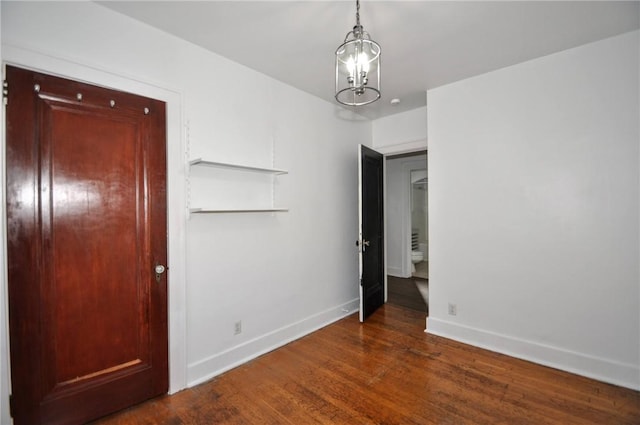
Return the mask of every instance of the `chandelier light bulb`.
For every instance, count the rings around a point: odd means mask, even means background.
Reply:
[[[354,75],[354,72],[356,68],[356,63],[353,57],[349,57],[349,58],[347,61],[346,66],[348,70],[349,75],[352,76]]]
[[[365,52],[361,52],[358,58],[358,62],[362,71],[366,73],[370,72],[369,71],[369,59],[366,53]]]

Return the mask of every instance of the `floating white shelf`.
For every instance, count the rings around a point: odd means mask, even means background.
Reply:
[[[286,174],[289,172],[287,170],[271,168],[265,168],[249,166],[245,165],[210,161],[204,160],[201,158],[197,158],[189,161],[190,166],[196,166],[196,165],[212,167],[220,168],[224,168],[247,171],[264,173],[271,174]]]
[[[266,208],[244,209],[217,209],[195,208],[191,208],[189,213],[196,214],[200,214],[223,213],[241,213],[264,212],[287,212],[289,208]]]
[[[272,168],[266,168],[222,162],[204,160],[200,157],[189,161],[189,166],[207,167],[223,169],[240,172],[250,172],[273,176],[285,174],[289,174],[287,170]],[[192,214],[208,214],[231,213],[250,213],[273,212],[287,212],[289,208],[264,207],[266,208],[208,208],[210,207],[194,208],[190,207],[188,211]],[[272,203],[274,202],[273,194],[274,188],[273,178],[271,179]],[[191,184],[189,177],[189,185]]]

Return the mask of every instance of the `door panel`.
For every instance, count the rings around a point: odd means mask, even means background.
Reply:
[[[385,298],[385,278],[384,239],[383,168],[383,155],[363,145],[359,145],[359,166],[360,172],[359,199],[360,209],[359,213],[360,221],[359,245],[360,281],[360,321],[363,321],[378,308],[384,304]]]
[[[70,424],[81,423],[166,392],[168,387],[168,370],[166,274],[156,283],[154,264],[166,264],[166,167],[165,104],[161,102],[7,66],[9,93],[7,112],[7,205],[9,304],[12,380],[15,424]]]

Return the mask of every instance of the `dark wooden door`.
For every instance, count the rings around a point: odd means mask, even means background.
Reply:
[[[168,388],[167,296],[166,273],[155,276],[156,264],[166,265],[166,159],[165,106],[162,102],[7,66],[8,95],[6,136],[9,311],[12,388],[12,408],[15,425],[60,424],[79,424],[166,392]]]
[[[384,252],[384,215],[383,192],[383,155],[363,145],[359,145],[359,169],[360,173],[359,196],[359,218],[360,230],[359,234],[360,292],[360,321],[362,322],[378,308],[383,305],[385,300],[384,285],[384,269],[385,265]]]

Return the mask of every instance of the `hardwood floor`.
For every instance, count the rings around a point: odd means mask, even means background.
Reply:
[[[94,424],[165,424],[169,425],[220,424],[486,424],[521,425],[527,424],[634,425],[640,424],[640,393],[523,361],[424,333],[424,313],[387,304],[375,313],[363,324],[353,315],[224,374],[202,385],[153,400],[99,421]]]
[[[400,278],[392,276],[387,276],[387,284],[388,296],[387,303],[416,310],[424,313],[428,313],[428,307],[414,282],[414,278]]]

